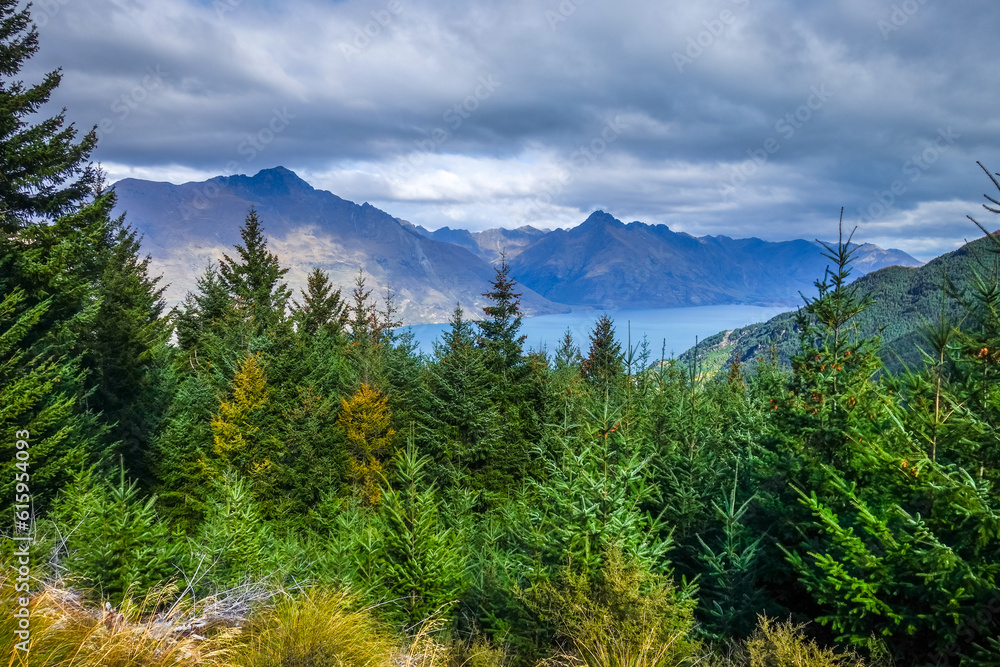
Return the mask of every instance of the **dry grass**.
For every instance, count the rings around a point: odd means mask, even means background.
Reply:
[[[176,589],[167,588],[151,593],[138,603],[125,603],[120,610],[100,609],[86,606],[78,592],[50,587],[32,596],[30,606],[30,637],[26,653],[15,647],[19,639],[14,633],[17,621],[12,612],[13,600],[6,598],[0,625],[0,651],[9,656],[7,666],[44,667],[221,667],[228,664],[227,659],[234,631],[222,628],[210,632],[210,637],[198,632],[208,632],[196,623],[191,609],[183,605],[167,603],[177,594]],[[5,590],[11,590],[10,583],[0,582]]]
[[[247,627],[243,637],[232,653],[232,663],[241,667],[388,667],[394,646],[390,636],[376,622],[368,610],[357,610],[347,594],[316,589],[306,591],[294,597],[288,596],[273,607],[255,616]]]

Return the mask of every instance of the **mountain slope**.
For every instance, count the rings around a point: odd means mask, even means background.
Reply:
[[[800,291],[810,289],[814,280],[822,275],[827,262],[818,244],[803,240],[770,243],[756,238],[734,239],[725,236],[697,238],[684,233],[675,233],[665,226],[634,222],[626,224],[599,210],[576,228],[549,232],[510,260],[514,272],[524,284],[550,299],[562,303],[600,308],[629,307],[672,307],[724,304],[790,305],[798,301]],[[858,269],[861,273],[897,263],[912,266],[921,264],[905,253],[867,244],[858,248]]]
[[[349,293],[360,268],[364,268],[369,286],[380,296],[390,287],[404,323],[446,321],[457,302],[476,315],[487,301],[482,297],[495,273],[492,265],[464,248],[424,237],[401,224],[399,220],[368,204],[359,205],[312,187],[289,170],[280,167],[261,171],[255,176],[216,177],[204,183],[176,185],[128,179],[114,185],[118,198],[117,212],[127,212],[127,220],[143,234],[143,249],[153,257],[154,269],[162,271],[171,288],[167,295],[170,302],[180,300],[210,259],[217,259],[239,241],[239,229],[251,204],[256,207],[269,238],[269,245],[289,271],[288,278],[293,287],[304,286],[305,276],[315,265],[331,273],[332,281]],[[569,308],[551,302],[524,288],[522,302],[528,314],[564,312]]]
[[[928,349],[922,333],[927,323],[939,321],[943,307],[946,316],[957,323],[965,312],[953,299],[943,299],[944,275],[961,289],[967,288],[977,261],[993,262],[991,251],[996,247],[990,239],[983,237],[920,267],[912,268],[897,266],[887,267],[859,278],[852,286],[858,288],[858,297],[871,296],[874,304],[856,318],[859,332],[862,336],[882,335],[882,359],[889,369],[895,371],[907,366],[917,367],[922,361],[921,349]],[[698,358],[708,372],[728,364],[737,353],[745,361],[769,356],[773,347],[781,361],[786,361],[799,350],[799,337],[796,321],[796,312],[792,311],[777,316],[766,322],[751,325],[742,329],[719,332],[699,343]],[[684,362],[690,363],[693,349],[680,356]],[[803,294],[812,298],[817,294],[815,288]]]

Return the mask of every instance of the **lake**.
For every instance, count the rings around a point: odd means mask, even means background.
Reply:
[[[695,307],[652,309],[593,310],[524,318],[521,332],[527,336],[525,349],[544,349],[553,355],[567,327],[584,355],[589,347],[589,335],[597,319],[605,313],[614,320],[617,338],[624,349],[628,343],[630,331],[633,347],[641,342],[645,334],[648,339],[653,356],[658,358],[664,347],[668,358],[682,353],[694,345],[696,336],[700,340],[726,329],[732,329],[767,320],[792,308],[785,306],[720,305]],[[430,355],[433,351],[433,344],[450,326],[446,323],[405,326],[400,331],[412,330],[420,351]]]

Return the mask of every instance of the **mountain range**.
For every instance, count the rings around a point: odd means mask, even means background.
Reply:
[[[625,223],[600,210],[573,229],[499,228],[476,232],[445,227],[433,231],[407,222],[366,203],[360,205],[309,185],[287,168],[262,169],[255,176],[233,175],[179,185],[128,178],[116,183],[117,209],[143,237],[142,246],[169,285],[167,302],[179,302],[209,261],[216,260],[240,241],[239,228],[251,206],[256,207],[272,249],[289,270],[288,279],[293,288],[301,287],[313,266],[330,272],[333,282],[350,292],[360,269],[379,294],[390,288],[405,324],[446,321],[457,302],[472,316],[480,314],[495,266],[504,254],[523,295],[522,302],[526,315],[552,314],[577,309],[643,308],[726,304],[793,305],[823,272],[827,263],[817,242],[799,240],[776,242],[720,236],[697,237],[641,222]],[[921,263],[901,251],[866,244],[858,247],[856,268],[860,274],[892,265],[917,266]]]

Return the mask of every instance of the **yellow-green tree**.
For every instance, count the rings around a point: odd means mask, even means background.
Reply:
[[[261,419],[264,415],[264,409],[269,399],[266,375],[256,354],[248,356],[243,361],[233,379],[233,400],[222,402],[218,412],[211,421],[215,454],[240,472],[256,479],[264,477],[271,466],[272,448],[264,446],[266,439],[261,431]]]
[[[392,440],[395,432],[390,426],[391,418],[387,398],[364,382],[350,400],[341,399],[341,411],[337,423],[345,432],[349,450],[348,474],[360,497],[369,504],[377,504],[381,496],[379,483],[383,469],[382,462],[390,452]]]

